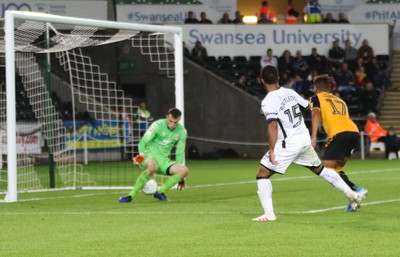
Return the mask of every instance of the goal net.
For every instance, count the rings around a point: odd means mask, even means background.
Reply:
[[[4,30],[0,37],[0,70],[3,77],[0,92],[0,133],[1,137],[0,158],[0,193],[4,193],[6,202],[15,202],[18,198],[18,192],[23,191],[86,188],[131,188],[140,170],[132,165],[132,158],[137,152],[137,145],[150,121],[138,119],[138,107],[132,96],[127,94],[118,84],[118,75],[111,77],[109,73],[109,66],[117,66],[117,63],[109,64],[108,68],[102,66],[93,59],[117,61],[118,57],[110,58],[120,48],[137,49],[136,53],[141,56],[145,56],[157,74],[175,86],[175,106],[183,111],[183,85],[182,42],[181,29],[174,27],[101,21],[29,12],[7,11],[5,17],[1,22]]]

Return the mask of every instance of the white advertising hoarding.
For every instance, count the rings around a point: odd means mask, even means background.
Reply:
[[[264,55],[269,47],[273,50],[274,55],[280,56],[285,50],[289,50],[293,53],[297,50],[301,50],[304,55],[310,55],[312,47],[316,47],[321,55],[327,55],[333,41],[339,40],[342,46],[345,40],[350,39],[354,47],[359,48],[363,39],[367,39],[377,55],[385,55],[389,54],[389,26],[385,24],[365,24],[361,25],[343,24],[335,25],[235,25],[180,25],[183,29],[183,37],[190,51],[196,42],[200,40],[207,50],[209,56],[237,56],[242,55],[246,56],[259,55]]]
[[[20,0],[14,0],[10,1],[4,0],[0,0],[0,6],[1,18],[4,18],[5,10],[18,10],[22,11],[45,12],[50,14],[85,18],[107,20],[107,0],[85,0],[77,1],[39,0],[30,0],[26,1]]]
[[[393,29],[393,49],[400,49],[400,24],[396,24],[400,19],[400,1],[396,0],[319,0],[321,5],[324,13],[331,12],[337,18],[337,13],[342,12],[346,14],[348,18],[351,23],[384,23],[388,24],[395,25]]]
[[[41,143],[42,139],[41,128],[37,123],[24,123],[22,124],[17,124],[16,148],[17,153],[32,154],[41,154]],[[7,132],[1,129],[0,132],[1,145],[0,150],[2,154],[7,155]],[[3,127],[5,126],[0,126]]]
[[[159,4],[149,4],[145,3],[141,4],[116,4],[116,15],[118,21],[127,22],[140,23],[163,24],[183,24],[189,11],[193,11],[194,15],[197,19],[200,19],[200,12],[206,12],[207,16],[213,23],[217,23],[225,12],[229,13],[231,19],[233,19],[236,8],[236,0],[217,0],[209,1],[206,0],[202,1],[198,1],[194,4],[171,4]]]

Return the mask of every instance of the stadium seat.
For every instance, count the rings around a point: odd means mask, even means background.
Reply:
[[[394,152],[390,152],[388,155],[388,160],[398,159],[397,158],[397,155],[399,156],[400,156],[400,151],[399,151],[396,156],[396,153]]]
[[[259,69],[255,68],[251,68],[247,67],[246,74],[246,75],[249,79],[250,80],[255,80],[256,77],[259,76]]]
[[[218,59],[218,64],[229,63],[229,64],[233,64],[232,60],[230,56],[220,56]]]
[[[389,56],[387,55],[376,55],[377,62],[378,61],[388,62],[389,60]]]
[[[370,153],[372,151],[385,151],[385,144],[382,142],[371,142],[370,145],[369,149]]]
[[[249,59],[249,63],[256,63],[260,65],[261,56],[250,56]]]
[[[233,66],[232,63],[222,63],[218,65],[218,72],[219,72],[223,75],[227,76],[228,77],[232,77],[233,79],[234,74],[233,70]]]
[[[246,66],[247,62],[247,58],[244,56],[235,56],[234,55],[233,60],[234,65],[243,64],[245,64]]]
[[[244,74],[246,73],[247,65],[244,63],[237,63],[235,64],[234,62],[233,67],[233,69],[235,74]]]
[[[208,56],[206,63],[207,64],[209,68],[213,69],[217,69],[218,65],[218,62],[215,56]]]

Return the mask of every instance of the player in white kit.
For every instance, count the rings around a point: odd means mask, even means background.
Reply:
[[[278,83],[279,79],[278,70],[272,66],[265,66],[261,72],[261,79],[268,93],[262,102],[262,110],[266,118],[268,125],[268,131],[269,151],[265,154],[260,163],[261,164],[257,174],[258,195],[262,206],[264,210],[264,214],[252,220],[255,221],[275,221],[276,217],[273,206],[272,199],[272,185],[270,179],[271,176],[276,173],[283,175],[291,163],[295,163],[306,167],[326,180],[349,198],[353,211],[357,210],[361,201],[361,197],[348,186],[336,172],[323,166],[321,161],[311,144],[310,135],[303,118],[300,107],[309,108],[309,102],[305,100],[293,90],[285,88],[281,88]]]

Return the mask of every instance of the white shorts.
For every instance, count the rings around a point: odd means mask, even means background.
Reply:
[[[260,164],[275,172],[282,174],[284,174],[287,169],[291,163],[295,163],[303,166],[310,167],[317,167],[321,165],[321,161],[314,149],[311,145],[306,145],[308,146],[304,146],[297,148],[285,148],[275,147],[275,159],[277,162],[276,166],[272,164],[269,159],[269,152],[267,152],[261,160]]]

